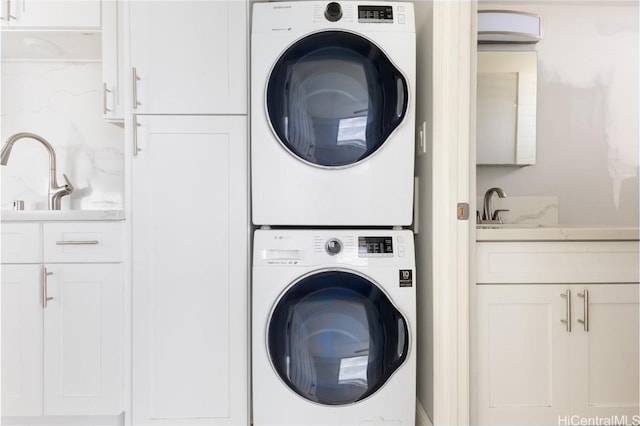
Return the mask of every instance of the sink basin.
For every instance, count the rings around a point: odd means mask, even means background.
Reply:
[[[526,229],[541,228],[544,226],[540,224],[520,223],[495,224],[481,224],[483,223],[475,225],[477,229]]]

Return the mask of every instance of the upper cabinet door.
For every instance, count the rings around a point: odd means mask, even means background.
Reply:
[[[130,1],[131,61],[132,70],[131,77],[132,105],[134,114],[247,114],[247,1]]]
[[[3,27],[8,27],[42,29],[52,28],[61,29],[72,29],[91,28],[98,29],[101,25],[101,0],[1,0],[0,4],[1,8],[0,15]]]

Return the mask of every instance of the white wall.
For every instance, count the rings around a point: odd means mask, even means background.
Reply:
[[[123,128],[105,122],[102,117],[102,104],[101,91],[102,85],[101,64],[96,62],[22,62],[3,61],[1,87],[1,137],[3,142],[11,135],[17,132],[29,132],[38,134],[50,142],[56,151],[58,184],[63,184],[62,173],[66,174],[76,189],[70,197],[63,197],[62,209],[122,209],[124,182]],[[29,139],[16,141],[7,165],[0,168],[2,180],[1,189],[1,209],[12,209],[13,199],[25,200],[25,209],[47,209],[47,197],[49,170],[48,156],[44,147],[37,142]]]
[[[543,39],[534,47],[538,54],[537,165],[520,168],[482,166],[477,168],[477,191],[480,196],[490,187],[499,186],[512,196],[559,196],[559,220],[560,224],[638,226],[638,157],[639,120],[638,99],[639,10],[637,1],[617,2],[610,1],[588,2],[567,1],[541,2],[481,2],[477,8],[521,10],[539,14],[543,17]]]

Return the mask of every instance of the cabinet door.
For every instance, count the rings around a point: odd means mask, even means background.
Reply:
[[[130,1],[131,63],[135,70],[132,77],[134,112],[140,113],[193,114],[245,114],[247,101],[247,1]]]
[[[151,116],[138,118],[138,145],[140,150],[132,161],[132,194],[133,342],[133,424],[219,424],[232,425],[248,423],[248,344],[248,294],[247,269],[248,265],[247,160],[246,117],[176,116]]]
[[[42,265],[4,265],[2,267],[1,300],[1,341],[2,363],[1,369],[2,399],[2,416],[37,416],[42,414],[42,302],[41,295]]]
[[[620,425],[637,422],[639,411],[639,330],[639,303],[638,284],[603,284],[595,285],[575,286],[576,292],[582,294],[582,298],[573,298],[577,319],[588,319],[588,332],[585,324],[576,323],[572,338],[572,380],[573,412],[585,418],[606,418],[626,416],[626,422],[619,421]],[[583,298],[587,290],[588,302]]]
[[[477,418],[472,421],[477,424],[557,424],[559,416],[569,412],[569,333],[560,319],[567,319],[567,310],[565,287],[538,285],[478,285],[477,290],[477,372],[478,382],[476,386],[477,408]]]
[[[102,88],[103,116],[106,120],[120,122],[124,120],[123,80],[121,74],[122,61],[121,60],[121,45],[122,41],[121,26],[121,14],[122,4],[114,0],[109,0],[102,3],[102,66],[103,84]]]
[[[46,264],[47,282],[47,295],[52,298],[44,310],[44,415],[113,415],[122,412],[122,318],[123,294],[122,267],[118,264]]]
[[[101,12],[100,8],[101,0],[1,0],[2,10],[1,14],[3,26],[22,28],[47,29],[69,29],[92,28],[99,29]]]

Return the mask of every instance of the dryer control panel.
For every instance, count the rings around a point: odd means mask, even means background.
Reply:
[[[414,7],[412,2],[395,1],[371,1],[367,0],[353,1],[328,1],[283,1],[256,3],[253,6],[252,34],[307,34],[314,31],[321,31],[337,28],[355,31],[400,32],[415,33]]]

